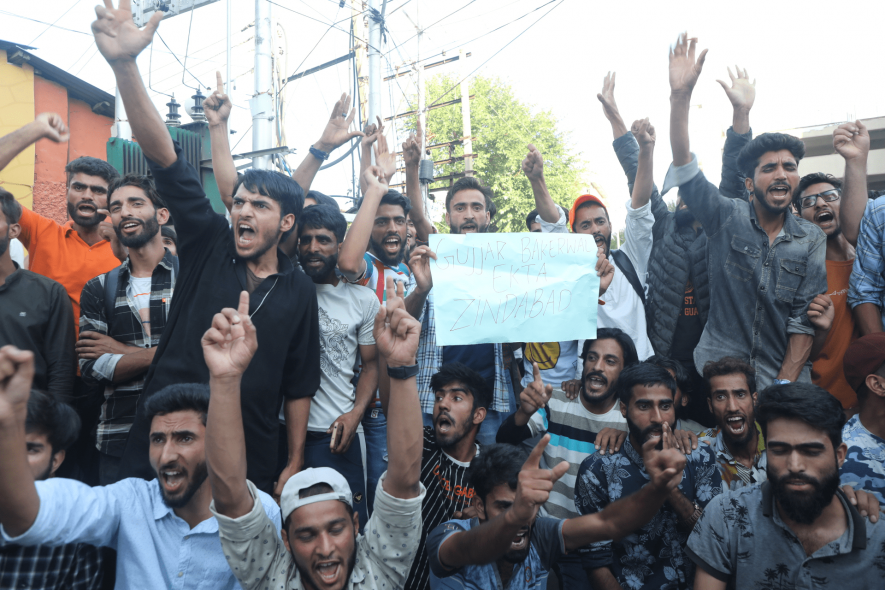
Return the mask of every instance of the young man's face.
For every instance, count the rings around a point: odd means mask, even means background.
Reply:
[[[487,208],[485,197],[481,191],[474,189],[463,189],[454,194],[449,204],[446,214],[446,219],[452,234],[479,233],[486,232],[490,223],[490,214]]]
[[[593,341],[590,345],[583,365],[582,388],[581,395],[588,403],[598,403],[611,397],[614,393],[613,386],[624,367],[624,361],[623,350],[616,340],[609,338]]]
[[[67,211],[70,218],[79,226],[88,228],[96,226],[104,219],[104,215],[98,214],[97,209],[107,209],[107,196],[108,182],[99,176],[93,176],[80,172],[73,174],[67,188]]]
[[[303,227],[299,239],[299,261],[305,273],[316,281],[321,281],[327,278],[329,274],[333,272],[337,264],[340,245],[335,235],[331,230],[324,228],[315,228]]]
[[[832,442],[825,432],[816,429],[800,420],[791,418],[777,418],[769,422],[766,429],[767,463],[767,474],[780,510],[791,520],[804,524],[812,524],[832,501],[839,484],[839,469],[844,461],[847,449],[844,443],[834,449]]]
[[[171,238],[167,237],[163,237],[162,242],[165,248],[168,249],[173,256],[177,256],[177,247],[175,241]]]
[[[800,213],[801,217],[817,225],[822,229],[828,239],[836,238],[841,232],[840,213],[841,197],[829,202],[825,201],[821,194],[830,191],[840,192],[834,186],[828,183],[819,183],[808,186],[800,195]],[[813,206],[805,207],[803,202],[805,197],[818,195]]]
[[[439,445],[444,449],[452,447],[472,433],[472,438],[475,438],[475,431],[485,418],[486,408],[473,409],[474,397],[467,388],[459,380],[445,385],[435,392],[435,401],[433,411],[433,421],[436,438]]]
[[[156,209],[153,204],[141,188],[136,186],[125,186],[118,189],[111,195],[108,206],[114,230],[122,245],[136,249],[143,247],[155,237],[160,231],[160,226],[168,220],[169,214],[167,209]]]
[[[377,210],[370,239],[370,248],[373,254],[384,264],[394,267],[402,261],[406,244],[407,223],[405,214],[402,206],[393,204],[381,204]]]
[[[510,508],[515,500],[516,491],[511,489],[508,484],[501,484],[491,490],[484,500],[476,496],[475,500],[478,516],[481,522],[493,519]],[[530,541],[533,524],[522,527],[512,541],[509,549],[503,559],[510,563],[520,563],[524,561],[530,549]]]
[[[751,199],[758,201],[762,208],[773,214],[782,214],[790,207],[795,188],[798,186],[800,178],[796,159],[789,150],[784,149],[763,154],[755,171],[753,179],[746,179],[746,188],[751,191]]]
[[[286,547],[290,552],[303,579],[314,589],[339,590],[348,585],[355,564],[356,548],[356,539],[359,529],[358,513],[354,513],[352,518],[348,513],[344,504],[337,500],[328,500],[302,506],[293,511],[288,520],[288,526],[282,528],[282,538]]]
[[[751,439],[755,430],[755,405],[757,398],[756,392],[750,392],[745,375],[741,373],[711,377],[709,381],[710,395],[708,402],[710,410],[727,442],[738,445],[744,444]]]
[[[249,261],[258,259],[268,251],[277,248],[282,234],[294,227],[295,217],[292,213],[282,217],[280,204],[272,198],[249,190],[241,184],[233,198],[233,204],[230,212],[236,252],[241,259]]]
[[[180,508],[186,505],[205,482],[208,474],[205,456],[205,428],[202,415],[192,409],[154,416],[151,425],[149,456],[151,464],[157,475],[164,501],[170,508]]]
[[[26,439],[28,462],[32,476],[35,481],[43,481],[51,477],[61,464],[65,457],[65,451],[54,452],[46,434],[38,431],[27,432],[25,437]]]
[[[574,232],[581,234],[592,234],[596,243],[597,247],[601,245],[605,247],[605,255],[608,257],[610,249],[612,230],[610,222],[605,208],[597,204],[592,204],[587,206],[579,208],[575,213]]]
[[[675,430],[676,420],[674,397],[672,390],[661,384],[651,386],[639,385],[634,386],[629,404],[620,403],[620,411],[627,421],[628,429],[636,444],[641,445],[650,439],[661,437],[664,422],[668,424],[671,430]]]

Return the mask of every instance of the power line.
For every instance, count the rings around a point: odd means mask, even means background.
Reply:
[[[54,24],[17,14],[4,10],[0,10],[0,13],[45,25],[59,29],[75,33],[86,35],[91,37],[93,34],[81,31],[59,26]]]
[[[51,28],[55,26],[58,21],[60,20],[78,4],[83,0],[76,0],[65,12],[49,25],[31,41],[27,44],[32,46],[36,40],[40,38],[43,34]]]
[[[459,12],[468,6],[477,1],[475,0],[469,0],[466,4],[429,25],[425,27],[410,37],[406,39],[403,43],[405,43],[416,37],[420,34],[425,32],[432,27],[442,21]],[[401,43],[396,46],[387,53],[389,53],[396,49]]]
[[[559,0],[558,3],[532,23],[525,29],[508,42],[502,47],[483,62],[476,68],[454,85],[447,90],[432,103],[424,108],[428,109],[436,104],[449,93],[460,85],[465,80],[470,77],[487,63],[539,22],[545,17],[562,4],[566,0]]]
[[[208,88],[189,70],[184,66],[184,64],[172,50],[165,41],[159,33],[159,31],[156,31],[156,35],[173,56],[185,69],[197,82],[200,86]]]

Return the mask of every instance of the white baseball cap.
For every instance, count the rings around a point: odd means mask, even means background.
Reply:
[[[299,472],[290,478],[284,486],[280,499],[282,520],[285,521],[292,512],[301,506],[329,500],[337,500],[345,503],[352,508],[352,493],[348,483],[344,477],[334,469],[326,467],[309,468]],[[321,483],[330,486],[334,491],[303,498],[299,497],[301,491]]]

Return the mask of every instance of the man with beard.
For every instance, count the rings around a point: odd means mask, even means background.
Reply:
[[[693,566],[684,553],[685,542],[707,503],[720,492],[721,479],[712,449],[705,445],[700,445],[687,456],[680,485],[669,490],[665,503],[641,529],[619,541],[604,541],[592,544],[584,555],[583,564],[595,589],[626,588],[651,590],[666,587],[688,588],[693,577]],[[614,453],[590,455],[580,466],[575,489],[575,504],[580,514],[594,514],[614,502],[637,493],[649,478],[647,463],[655,455],[649,455],[649,442],[657,440],[675,427],[675,381],[665,369],[646,363],[639,363],[620,372],[617,387],[620,411],[626,420],[629,434],[622,448]]]
[[[0,544],[0,588],[31,590],[97,590],[102,586],[101,554],[96,547],[87,544],[72,543],[55,546],[45,545],[27,546],[12,544]],[[25,437],[28,463],[34,481],[45,481],[52,477],[65,459],[66,451],[76,440],[80,427],[80,420],[74,409],[49,394],[33,389],[27,401],[27,415],[25,423]]]
[[[687,554],[697,565],[694,590],[724,590],[728,588],[808,588],[845,583],[856,588],[881,588],[884,565],[885,526],[862,517],[839,488],[839,468],[845,459],[846,446],[842,440],[842,428],[845,418],[839,401],[820,387],[803,382],[771,386],[762,393],[756,415],[768,446],[767,483],[723,493],[707,506],[688,542]]]
[[[799,183],[798,164],[805,152],[804,144],[795,137],[777,133],[763,134],[747,144],[738,156],[738,168],[745,177],[745,186],[750,192],[750,202],[724,197],[704,176],[690,150],[688,124],[691,94],[701,72],[706,50],[695,60],[696,41],[683,34],[670,54],[669,76],[671,89],[671,143],[673,162],[665,180],[663,193],[673,186],[679,186],[682,198],[703,227],[708,239],[709,282],[711,291],[710,316],[694,353],[695,364],[700,373],[706,362],[728,356],[747,358],[755,370],[760,389],[776,382],[810,381],[810,355],[818,317],[809,317],[809,306],[818,294],[826,293],[825,236],[816,225],[789,213],[793,194]]]
[[[211,494],[205,452],[206,421],[210,398],[208,385],[171,385],[150,398],[146,406],[150,422],[150,462],[156,476],[150,481],[134,478],[103,487],[90,487],[73,480],[55,477],[36,482],[28,461],[26,419],[33,368],[33,354],[10,346],[0,348],[0,498],[0,534],[3,544],[13,543],[23,546],[63,546],[77,542],[116,550],[116,588],[239,589],[219,544],[218,523],[210,511]],[[268,495],[256,491],[262,511],[267,514],[269,530],[279,536],[280,520],[278,507]]]
[[[463,511],[473,506],[474,489],[466,474],[473,459],[481,454],[482,448],[476,441],[476,436],[491,401],[491,393],[483,378],[473,370],[459,363],[446,364],[432,378],[435,400],[432,427],[425,426],[421,473],[421,481],[427,491],[422,506],[422,521],[421,542],[404,587],[408,590],[424,590],[429,588],[429,564],[426,543],[427,535],[443,522],[452,518],[460,518]]]
[[[62,225],[27,208],[23,210],[19,224],[21,228],[18,238],[28,251],[30,270],[61,283],[67,292],[72,306],[75,329],[80,312],[80,298],[83,287],[88,280],[117,266],[125,256],[108,223],[102,223],[106,216],[98,211],[106,208],[108,185],[120,175],[109,163],[92,157],[83,156],[68,163],[65,168],[67,178],[66,199],[69,221]],[[32,122],[0,139],[0,169],[4,168],[21,152],[41,138],[57,143],[67,142],[70,134],[60,115],[53,113],[42,113]]]
[[[330,467],[346,478],[353,493],[354,507],[363,522],[367,522],[365,475],[362,458],[366,451],[361,421],[369,404],[374,398],[378,383],[378,368],[376,346],[372,331],[379,304],[377,297],[369,290],[341,279],[336,272],[339,251],[347,229],[346,220],[339,210],[328,205],[315,205],[304,210],[298,221],[298,249],[301,268],[313,281],[316,287],[320,333],[320,385],[311,402],[304,452],[304,466],[309,468]],[[356,389],[352,383],[358,363],[361,367]],[[284,423],[286,418],[281,414],[280,419]],[[286,440],[281,432],[281,442]]]
[[[702,333],[709,314],[710,302],[707,262],[707,236],[681,197],[677,198],[673,213],[669,209],[653,181],[650,191],[641,191],[640,196],[649,194],[654,222],[652,230],[653,244],[648,265],[648,295],[645,306],[649,338],[656,353],[676,360],[686,368],[693,389],[702,390],[704,383],[694,364],[693,353]],[[748,115],[755,101],[755,88],[746,71],[736,67],[736,76],[728,70],[731,85],[719,80],[733,107],[733,126],[727,132],[722,158],[721,193],[730,198],[747,199],[742,175],[736,170],[739,151],[753,138]],[[615,72],[605,77],[602,92],[596,96],[602,104],[604,114],[611,125],[614,137],[613,147],[627,178],[629,192],[633,193],[641,157],[650,158],[649,150],[642,150],[635,136],[625,125],[615,101]],[[714,424],[701,394],[691,397],[691,404],[682,411],[693,419],[709,425]]]
[[[380,590],[402,587],[417,550],[421,531],[421,505],[426,492],[420,480],[421,444],[421,422],[415,382],[416,360],[420,325],[405,309],[401,287],[389,278],[385,306],[380,306],[374,321],[373,333],[379,355],[386,359],[390,386],[390,402],[388,418],[389,468],[378,484],[373,514],[364,525],[353,511],[352,494],[345,478],[330,468],[306,469],[288,479],[281,496],[282,517],[285,524],[280,536],[261,509],[254,484],[247,479],[240,382],[258,346],[256,328],[248,314],[247,294],[243,292],[237,309],[226,308],[214,317],[211,328],[203,335],[202,343],[210,370],[211,401],[207,431],[207,453],[213,501],[212,511],[218,519],[222,548],[235,575],[246,590],[273,587],[297,590],[308,588]],[[359,535],[361,524],[367,534]]]
[[[122,475],[150,476],[148,459],[149,423],[143,405],[168,384],[208,381],[209,373],[198,343],[216,310],[236,304],[242,291],[250,293],[250,313],[261,330],[261,348],[244,379],[243,410],[246,430],[249,476],[262,491],[273,491],[276,470],[279,407],[285,403],[290,459],[277,481],[277,494],[289,476],[300,469],[311,398],[319,387],[319,333],[315,285],[306,275],[296,271],[288,258],[277,245],[292,231],[303,204],[303,190],[293,179],[273,171],[250,169],[237,181],[229,222],[213,211],[201,185],[199,173],[187,161],[149,97],[136,64],[136,56],[150,43],[162,16],[159,12],[142,31],[134,25],[128,0],[121,0],[122,8],[114,9],[111,2],[97,8],[93,31],[97,47],[112,68],[133,131],[144,154],[158,190],[173,217],[179,237],[178,252],[182,272],[176,281],[173,305],[150,368],[121,463]],[[330,145],[347,135],[340,126],[327,125],[323,145]]]
[[[177,258],[164,248],[160,227],[168,221],[169,213],[150,178],[145,176],[127,175],[111,184],[108,195],[108,208],[114,229],[122,245],[128,249],[128,256],[118,268],[89,280],[84,288],[81,300],[80,335],[76,346],[81,374],[87,383],[100,385],[104,395],[94,444],[99,452],[98,480],[101,486],[116,482],[120,461],[144,386],[146,374],[154,357],[169,314],[178,273]]]
[[[599,513],[568,519],[537,517],[538,511],[547,499],[553,483],[566,472],[563,463],[550,470],[539,467],[543,450],[550,437],[543,436],[523,465],[524,453],[509,445],[492,445],[473,463],[468,471],[477,488],[475,498],[477,518],[450,521],[436,528],[429,537],[431,577],[431,588],[490,590],[501,588],[516,590],[542,587],[553,564],[567,553],[592,542],[624,537],[652,518],[670,492],[681,480],[685,458],[670,445],[670,431],[665,430],[660,451],[655,450],[658,440],[647,442],[649,483],[634,495],[610,506]]]
[[[0,187],[0,346],[10,344],[33,352],[35,359],[35,386],[50,393],[62,400],[72,400],[72,388],[76,367],[74,326],[64,287],[55,281],[34,272],[22,269],[11,259],[9,246],[10,241],[19,235],[21,227],[19,223],[23,209],[12,194]]]

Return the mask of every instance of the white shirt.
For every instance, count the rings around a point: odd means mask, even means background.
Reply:
[[[631,337],[636,347],[639,360],[643,360],[655,354],[647,334],[647,326],[644,307],[641,300],[622,272],[616,267],[612,281],[608,289],[600,298],[606,304],[598,306],[597,317],[597,328],[619,328]],[[637,209],[633,209],[629,198],[626,203],[627,213],[625,235],[625,242],[620,249],[630,258],[644,290],[646,286],[648,264],[652,247],[652,229],[655,222],[649,202]],[[542,233],[569,233],[567,216],[561,210],[559,220],[555,223],[549,223],[540,218]],[[579,362],[576,371],[576,378],[580,379],[582,367]],[[579,341],[577,350],[579,355],[583,348],[583,341]],[[614,263],[609,255],[609,260]]]
[[[22,243],[17,239],[15,238],[9,241],[9,248],[11,259],[18,264],[19,268],[25,268],[24,262],[25,258],[25,251]]]

